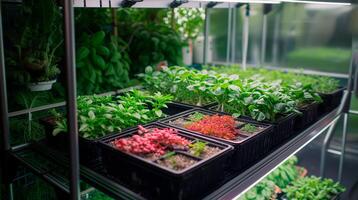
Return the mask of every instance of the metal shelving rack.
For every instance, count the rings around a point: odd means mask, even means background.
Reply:
[[[234,7],[229,3],[173,0],[174,2],[166,0],[146,0],[142,1],[134,0],[63,0],[62,8],[65,38],[65,66],[67,97],[66,102],[34,109],[9,113],[7,105],[7,97],[2,29],[1,8],[0,12],[0,97],[0,111],[1,145],[1,173],[5,187],[4,200],[12,199],[11,175],[13,172],[11,168],[14,164],[19,163],[26,166],[36,175],[42,178],[54,187],[65,199],[80,200],[80,178],[86,182],[107,194],[117,199],[144,199],[136,191],[132,191],[123,184],[101,173],[101,168],[94,169],[79,165],[78,138],[76,111],[76,83],[74,35],[74,24],[73,7],[120,7],[124,5],[131,5],[135,7],[167,7],[171,6],[211,8],[216,7],[230,8]],[[214,191],[207,194],[203,199],[232,199],[246,191],[286,160],[328,129],[322,153],[322,173],[324,170],[324,158],[335,124],[343,115],[345,124],[343,132],[342,149],[339,176],[343,169],[345,141],[347,130],[347,117],[349,110],[351,95],[356,75],[354,55],[352,56],[347,87],[340,106],[297,135],[275,150],[271,152],[264,158],[238,175],[233,176]],[[9,117],[29,112],[38,111],[49,108],[63,105],[67,107],[70,141],[69,158],[47,147],[43,143],[25,144],[14,147],[10,147]],[[17,0],[13,1],[6,0],[6,2],[22,2]],[[208,29],[206,22],[206,29],[206,34]],[[2,4],[0,0],[0,9]]]

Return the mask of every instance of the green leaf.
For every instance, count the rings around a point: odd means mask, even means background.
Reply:
[[[54,137],[55,136],[59,134],[59,133],[63,131],[63,130],[59,128],[55,128],[52,133]]]
[[[163,113],[161,110],[155,110],[155,114],[159,117],[162,117]]]
[[[89,111],[88,114],[89,118],[91,119],[95,119],[96,116],[95,115],[93,111]]]

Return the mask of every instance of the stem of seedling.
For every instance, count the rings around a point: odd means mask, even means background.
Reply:
[[[198,106],[202,106],[202,98],[199,94],[199,99],[197,105]]]

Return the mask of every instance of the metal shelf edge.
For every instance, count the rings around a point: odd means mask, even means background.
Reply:
[[[234,199],[238,197],[247,191],[260,181],[267,175],[285,161],[292,155],[293,155],[303,148],[308,144],[314,139],[323,133],[329,126],[331,124],[338,119],[340,114],[338,108],[335,109],[323,117],[314,124],[309,127],[303,131],[293,138],[288,141],[280,147],[275,150],[265,157],[260,161],[237,176],[219,188],[215,191],[204,198],[204,200],[219,199]]]

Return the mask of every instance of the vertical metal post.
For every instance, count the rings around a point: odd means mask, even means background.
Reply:
[[[4,51],[3,38],[2,15],[2,1],[0,1],[0,66],[0,82],[0,96],[1,100],[0,105],[0,120],[1,142],[1,166],[2,164],[1,171],[1,178],[2,178],[1,182],[4,186],[4,190],[3,199],[6,200],[12,200],[13,198],[12,186],[5,177],[8,175],[9,163],[8,156],[8,152],[11,148],[10,143],[9,121],[8,112],[7,93],[6,74],[5,64]]]
[[[267,31],[267,17],[268,13],[270,13],[272,9],[272,5],[270,4],[265,4],[263,7],[263,16],[262,33],[261,50],[261,57],[260,62],[261,66],[265,64],[266,53],[266,49]]]
[[[250,7],[248,3],[246,6],[246,10],[244,19],[243,28],[243,44],[242,50],[243,48],[242,59],[242,69],[245,70],[246,70],[247,58],[248,45],[249,35],[249,23]]]
[[[228,3],[229,4],[228,9],[228,24],[227,28],[228,26],[227,33],[227,41],[226,58],[226,64],[228,65],[230,61],[230,57],[231,43],[231,36],[232,14],[232,10],[231,5],[232,4]]]
[[[280,21],[281,15],[278,11],[275,17],[274,28],[273,38],[272,55],[272,62],[274,65],[278,65],[278,59],[279,43],[279,39],[280,25]]]
[[[262,33],[261,50],[261,57],[260,62],[261,66],[264,65],[265,61],[266,53],[266,46],[267,30],[267,14],[264,14],[263,17]]]
[[[77,105],[76,98],[76,82],[75,59],[75,44],[74,33],[75,35],[74,26],[74,12],[72,3],[72,0],[64,0],[63,7],[64,26],[65,46],[65,56],[66,60],[65,70],[66,74],[67,110],[67,115],[68,129],[70,144],[70,185],[71,199],[76,200],[80,199],[79,176],[79,163],[78,140],[78,132],[76,110]]]
[[[203,62],[205,66],[207,63],[208,57],[207,59],[208,51],[208,45],[209,47],[208,43],[209,27],[209,21],[210,23],[209,16],[209,9],[207,8],[205,8],[205,22],[204,33],[204,37],[203,54]]]
[[[231,8],[233,9],[232,16],[232,22],[231,39],[232,37],[231,42],[232,40],[231,45],[231,63],[235,63],[236,46],[236,27],[237,19],[236,21],[237,15],[237,8],[233,7],[235,8]]]
[[[321,177],[325,177],[325,166],[326,156],[327,150],[331,140],[333,132],[334,132],[336,126],[339,119],[337,119],[337,121],[332,124],[329,128],[325,136],[322,147],[321,152],[320,170],[320,175]]]
[[[339,163],[338,176],[338,180],[341,181],[342,177],[344,162],[345,152],[346,142],[347,130],[348,116],[353,88],[353,84],[355,79],[356,71],[355,60],[356,62],[356,56],[357,56],[354,51],[354,48],[352,48],[352,55],[350,64],[349,69],[349,76],[347,86],[347,92],[346,90],[343,97],[339,108],[338,113],[342,114],[344,118],[343,119],[343,128],[340,157]],[[321,173],[320,171],[321,176],[324,176],[325,172],[325,162],[326,152],[328,147],[331,140],[332,134],[331,132],[333,131],[334,127],[330,127],[330,129],[324,140],[323,145],[321,151]]]
[[[341,153],[339,162],[338,177],[338,182],[341,182],[342,178],[344,163],[345,154],[346,144],[347,131],[348,121],[348,113],[344,113],[343,118],[343,130],[342,134],[341,149]]]

